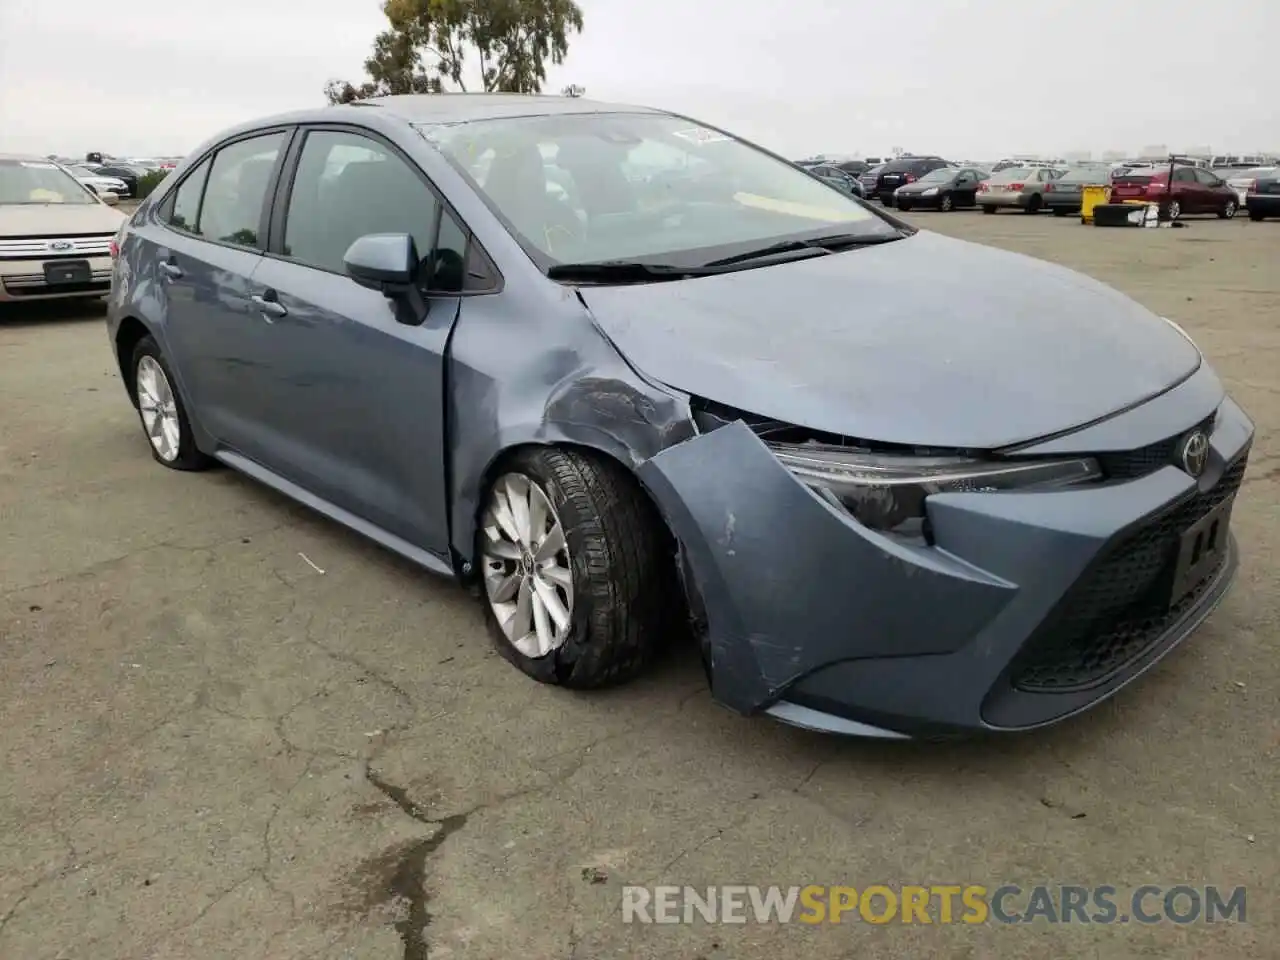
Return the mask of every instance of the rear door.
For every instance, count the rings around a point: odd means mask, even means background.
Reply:
[[[1171,182],[1172,186],[1171,194],[1173,198],[1178,200],[1184,213],[1196,213],[1204,211],[1209,205],[1206,196],[1207,192],[1203,185],[1198,181],[1194,168],[1183,166],[1179,166],[1173,170]]]
[[[235,447],[252,444],[259,412],[255,404],[261,390],[259,356],[261,324],[251,302],[252,279],[266,241],[269,195],[293,131],[287,128],[249,134],[220,146],[189,173],[161,204],[146,256],[153,256],[165,298],[164,338],[186,396],[196,409],[201,424],[219,443]]]
[[[255,294],[274,304],[271,315],[262,318],[262,334],[271,370],[269,420],[264,425],[263,465],[336,505],[425,550],[445,556],[448,545],[445,477],[444,354],[461,302],[468,234],[415,164],[391,143],[360,127],[326,126],[308,128],[292,153],[291,174],[282,180],[270,251],[254,278]],[[344,254],[358,237],[381,232],[413,236],[420,260],[420,280],[429,308],[420,326],[398,322],[392,302],[379,292],[359,286],[345,274]]]

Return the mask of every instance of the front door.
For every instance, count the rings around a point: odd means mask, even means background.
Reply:
[[[278,241],[278,255],[265,257],[254,277],[255,293],[266,302],[261,317],[266,360],[272,372],[263,425],[270,442],[262,464],[336,505],[421,548],[444,556],[448,548],[444,421],[445,349],[459,310],[465,236],[414,165],[383,141],[347,129],[313,129],[305,134]],[[408,234],[415,239],[428,310],[420,326],[398,322],[391,302],[381,293],[359,286],[345,274],[343,260],[349,245],[361,236],[380,233]]]

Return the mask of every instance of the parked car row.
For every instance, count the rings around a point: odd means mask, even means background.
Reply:
[[[989,171],[979,166],[954,164],[938,156],[902,157],[871,168],[859,177],[864,197],[903,210],[927,206],[946,211],[961,207],[978,207],[987,215],[1007,208],[1033,214],[1047,210],[1061,217],[1081,212],[1085,186],[1109,186],[1114,202],[1145,201],[1162,203],[1173,220],[1187,214],[1214,214],[1227,220],[1246,207],[1255,220],[1280,214],[1275,205],[1280,202],[1280,167],[1270,166],[1243,171],[1229,180],[1207,167],[1175,162],[1117,167],[1106,163],[1063,164],[1037,160],[1013,166],[1002,160]]]

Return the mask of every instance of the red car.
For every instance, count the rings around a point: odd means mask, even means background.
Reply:
[[[1170,171],[1167,167],[1132,171],[1116,178],[1112,183],[1111,202],[1118,203],[1134,200],[1167,203],[1169,218],[1175,220],[1184,214],[1213,213],[1228,220],[1236,215],[1239,201],[1237,193],[1223,180],[1207,170],[1188,166],[1178,166],[1173,169],[1172,191],[1170,193]]]

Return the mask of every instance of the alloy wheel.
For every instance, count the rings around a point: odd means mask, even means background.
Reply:
[[[1179,219],[1181,211],[1180,202],[1176,200],[1174,200],[1169,203],[1168,213],[1170,221]]]
[[[136,395],[143,425],[149,441],[158,457],[166,462],[172,462],[179,456],[181,441],[181,429],[174,392],[164,370],[153,356],[143,356],[139,361],[135,373]]]
[[[1237,204],[1233,201],[1228,201],[1223,211],[1224,218],[1229,219],[1233,219],[1237,211]]]
[[[571,629],[574,596],[571,563],[563,526],[545,491],[524,474],[512,473],[500,477],[492,488],[483,518],[481,550],[484,567],[483,575],[489,606],[508,641],[523,655],[536,659],[559,649],[567,639]]]
[[[953,201],[951,195],[948,194],[943,196],[939,202],[940,211],[941,210],[945,212],[951,210]]]

